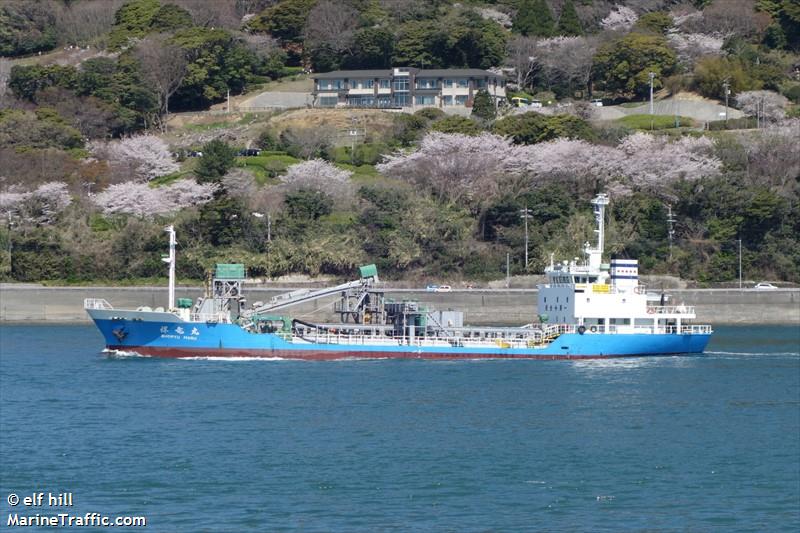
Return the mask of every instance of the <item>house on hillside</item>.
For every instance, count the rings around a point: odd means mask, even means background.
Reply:
[[[483,88],[498,102],[506,98],[506,81],[503,75],[480,69],[421,69],[409,67],[401,67],[385,70],[367,70],[337,71],[314,74],[313,107],[368,107],[416,110],[427,107],[441,108],[445,111],[471,108],[475,94]]]

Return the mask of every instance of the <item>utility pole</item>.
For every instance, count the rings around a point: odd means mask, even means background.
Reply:
[[[524,263],[526,271],[527,271],[529,263],[529,241],[528,224],[528,220],[531,216],[530,210],[527,206],[523,209],[520,209],[520,217],[524,220],[525,242],[525,263]]]
[[[650,115],[654,114],[653,91],[654,83],[654,79],[657,75],[653,72],[649,72],[650,92],[650,108],[649,106]]]
[[[739,289],[741,292],[742,288],[742,240],[738,238],[739,258]]]
[[[510,253],[507,253],[506,262],[506,288],[508,289],[510,286]]]
[[[667,218],[668,228],[669,250],[669,260],[672,260],[672,252],[674,233],[674,223],[676,220],[673,215],[671,208],[671,205],[668,205],[668,211]]]
[[[730,83],[727,77],[723,82],[724,93],[725,99],[725,121],[727,126],[728,120],[728,100],[730,93]]]
[[[674,98],[674,102],[675,106],[674,105],[675,111],[675,128],[676,128],[680,127],[679,114],[679,102],[677,98],[678,97]]]
[[[267,214],[267,242],[271,242],[271,215],[268,211]]]

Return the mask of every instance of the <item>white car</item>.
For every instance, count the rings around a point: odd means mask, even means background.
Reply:
[[[770,283],[766,282],[760,282],[754,286],[755,289],[760,290],[775,290],[779,288],[775,286]]]
[[[448,285],[442,285],[435,289],[435,292],[449,292],[452,290],[450,286]]]

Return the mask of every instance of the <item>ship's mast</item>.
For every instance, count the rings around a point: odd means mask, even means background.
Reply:
[[[169,300],[168,305],[168,310],[173,310],[175,307],[175,277],[176,255],[176,233],[173,225],[165,227],[165,231],[169,234],[169,257],[161,259],[169,264],[169,279],[168,296]]]
[[[597,234],[597,244],[596,248],[592,248],[587,241],[586,246],[586,251],[589,261],[589,266],[593,268],[600,268],[602,260],[602,256],[604,248],[604,216],[605,206],[609,204],[609,197],[605,194],[598,194],[591,202],[594,207],[594,211],[597,227],[594,232]]]

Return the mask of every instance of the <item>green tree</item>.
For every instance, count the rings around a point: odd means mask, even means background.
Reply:
[[[487,91],[482,89],[477,92],[474,98],[472,111],[471,114],[479,119],[487,121],[493,120],[496,116],[496,107],[492,97]]]
[[[35,2],[1,2],[0,7],[0,56],[13,56],[31,54],[53,49],[57,43],[57,38],[55,26],[55,16],[48,4]]]
[[[479,135],[482,131],[482,129],[476,121],[470,118],[461,116],[453,115],[434,122],[430,129],[434,131],[438,131],[444,133],[454,133],[473,136]]]
[[[528,112],[523,114],[509,116],[496,121],[493,128],[494,133],[512,138],[516,144],[533,144],[550,140],[560,137],[588,140],[594,140],[596,136],[595,132],[587,122],[579,118],[569,115],[559,115],[549,116],[534,112]]]
[[[467,67],[484,69],[500,65],[505,56],[506,40],[505,36],[499,25],[483,18],[473,11],[465,11],[456,18],[449,21],[445,27],[447,32],[447,51],[442,57],[442,62],[449,67]]]
[[[190,13],[184,9],[174,4],[167,4],[160,7],[151,20],[150,29],[154,31],[162,32],[173,31],[179,29],[193,26],[192,18]]]
[[[173,109],[193,109],[205,107],[224,98],[228,90],[235,94],[241,92],[257,71],[260,63],[253,53],[245,47],[243,43],[225,30],[194,27],[178,31],[172,39],[172,43],[183,49],[188,57],[195,58],[187,65],[187,73],[181,86],[171,98],[170,104]]]
[[[395,37],[393,33],[386,28],[376,27],[369,27],[357,31],[354,38],[354,47],[356,51],[355,55],[344,58],[344,66],[347,68],[358,69],[383,69],[390,68],[395,46]]]
[[[668,29],[674,25],[673,17],[669,13],[661,11],[656,11],[642,15],[636,22],[634,29],[640,31],[646,31],[661,35],[665,34]]]
[[[114,49],[118,49],[127,44],[130,39],[141,38],[151,31],[154,20],[161,7],[159,0],[133,0],[123,5],[115,14],[115,21],[109,36],[109,48]]]
[[[654,87],[657,89],[661,87],[663,79],[674,72],[677,62],[676,54],[668,47],[665,37],[658,35],[647,35],[631,33],[600,48],[595,57],[594,77],[605,90],[641,96],[647,95],[649,91],[649,72],[655,73]]]
[[[573,0],[566,0],[562,7],[561,13],[559,19],[556,32],[561,35],[565,35],[578,36],[583,34],[583,29],[581,23],[574,5]]]
[[[546,0],[519,0],[517,14],[513,21],[513,30],[527,36],[537,36],[548,37],[555,34],[555,26],[552,14]]]
[[[410,66],[430,68],[443,68],[445,64],[442,57],[448,48],[447,41],[447,35],[437,23],[431,20],[416,21],[412,20],[400,26],[392,63],[398,66]]]
[[[8,85],[14,93],[17,98],[30,100],[34,100],[36,92],[54,86],[71,89],[76,87],[78,76],[76,69],[70,66],[32,64],[34,65],[14,65],[11,69]]]
[[[221,179],[234,164],[236,155],[236,151],[226,143],[218,139],[215,139],[205,144],[202,148],[203,155],[199,163],[195,172],[200,179],[198,181],[202,183],[207,182],[220,182]]]
[[[745,69],[741,61],[735,58],[731,59],[722,57],[708,57],[697,62],[694,71],[694,83],[701,94],[708,97],[721,99],[725,98],[723,83],[727,80],[732,94],[734,95],[740,92],[760,89],[764,86],[760,81],[754,78]]]
[[[285,43],[300,43],[309,13],[315,4],[317,0],[281,0],[276,4],[266,9],[249,21],[248,25],[253,31],[267,32]]]

